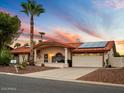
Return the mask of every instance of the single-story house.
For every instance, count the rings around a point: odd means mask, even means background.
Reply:
[[[103,67],[107,65],[109,65],[113,66],[113,62],[112,60],[116,52],[115,42],[113,41],[108,41],[92,42],[68,43],[62,43],[54,41],[48,41],[44,42],[41,42],[38,44],[34,46],[34,59],[35,65],[40,66],[42,65],[40,64],[45,64],[45,66],[60,67],[68,67],[68,61],[71,62],[73,67]],[[18,61],[20,62],[21,60],[21,63],[23,58],[24,60],[24,55],[28,57],[25,58],[28,59],[30,52],[30,47],[21,47],[16,49],[15,49],[10,52],[16,56],[18,56]],[[116,68],[115,62],[114,65]]]

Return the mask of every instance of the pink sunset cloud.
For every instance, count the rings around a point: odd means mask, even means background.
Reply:
[[[0,12],[3,12],[8,13],[8,11],[4,10],[6,9],[0,8]]]
[[[92,36],[100,39],[104,39],[104,37],[100,34],[97,32],[93,30],[96,28],[93,28],[89,26],[90,27],[82,25],[79,23],[75,23],[77,22],[73,23],[73,25],[81,31],[86,33]]]
[[[13,16],[17,15],[15,14],[14,13],[9,11],[5,9],[0,7],[0,12],[3,12],[8,14],[12,16]]]
[[[21,21],[21,29],[23,29],[23,31],[20,35],[16,41],[15,39],[15,43],[14,41],[13,45],[17,42],[21,43],[21,45],[25,45],[23,44],[31,42],[30,41],[30,24],[23,21]],[[43,31],[35,26],[34,33],[34,41],[37,41],[41,39],[39,32],[41,31]]]
[[[67,30],[63,28],[57,27],[58,28],[54,28],[53,31],[54,32],[56,37],[60,40],[64,42],[77,42],[77,40],[82,39],[80,35],[78,34],[69,33],[69,31],[67,31]]]
[[[98,7],[109,7],[115,9],[120,9],[124,8],[124,0],[102,0],[104,1],[98,0],[93,0],[93,3]]]
[[[120,45],[124,45],[124,40],[120,40],[116,41],[116,44]]]
[[[78,34],[69,33],[68,31],[65,31],[67,30],[59,27],[54,27],[54,28],[50,30],[53,32],[51,36],[49,33],[46,33],[44,37],[46,39],[57,41],[68,42],[76,42],[78,38],[79,39],[82,37]],[[29,39],[30,37],[30,28],[29,24],[22,22],[21,24],[21,28],[25,30],[23,32],[20,36],[19,39],[24,38],[22,39],[26,38],[24,39]],[[34,35],[34,39],[36,40],[40,40],[41,38],[39,32],[43,31],[41,30],[36,27],[35,26]],[[45,32],[44,30],[43,32]]]
[[[88,24],[83,24],[76,19],[71,15],[70,14],[65,12],[64,10],[62,14],[58,14],[57,12],[53,12],[56,17],[57,15],[57,17],[62,19],[66,21],[70,24],[73,26],[71,27],[74,27],[78,29],[78,30],[87,34],[96,38],[98,38],[104,40],[105,39],[103,35],[97,32],[96,28],[92,27]]]
[[[22,21],[21,24],[21,29],[23,29],[23,33],[21,34],[19,38],[25,38],[29,39],[30,37],[30,24],[28,23],[26,23]],[[34,38],[37,39],[41,39],[40,36],[39,32],[43,31],[43,30],[38,28],[38,27],[35,26],[34,31]]]
[[[0,7],[0,12],[9,13],[11,12],[9,12],[5,9]]]
[[[23,33],[30,33],[30,24],[28,23],[26,23],[22,21],[21,24],[21,28],[24,29]],[[39,35],[39,32],[42,30],[39,30],[35,25],[34,29],[34,33],[35,35]]]

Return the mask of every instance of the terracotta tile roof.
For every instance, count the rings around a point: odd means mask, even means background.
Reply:
[[[66,43],[67,45],[72,46],[76,48],[80,46],[80,45],[84,43],[80,42],[79,43],[77,42],[73,43]]]
[[[57,46],[70,48],[74,49],[71,51],[74,53],[93,53],[106,52],[110,50],[114,45],[115,48],[115,42],[113,41],[108,41],[107,45],[105,47],[101,48],[77,48],[83,43],[62,43],[56,42],[52,41],[54,42],[48,41],[44,42],[42,42],[34,46],[34,48],[41,47],[41,48],[44,47],[53,46]],[[21,47],[11,50],[11,53],[14,54],[25,54],[30,53],[30,47],[26,47],[24,46],[22,47]]]
[[[44,41],[46,42],[41,42],[35,45],[34,48],[42,47],[53,46],[58,46],[68,48],[75,48],[75,47],[70,45],[66,43],[62,43],[61,41],[61,43],[56,41]]]
[[[108,41],[107,45],[105,47],[101,48],[77,48],[71,51],[74,53],[95,53],[106,52],[110,50],[114,45],[115,47],[115,42],[113,41]]]
[[[14,54],[26,54],[30,53],[30,47],[26,47],[24,46],[22,47],[21,47],[11,50],[11,53]]]

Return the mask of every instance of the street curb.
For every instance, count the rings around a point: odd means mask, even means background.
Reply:
[[[111,86],[120,87],[124,87],[124,85],[123,84],[119,84],[107,83],[101,82],[89,81],[76,80],[72,80],[72,82],[82,83],[91,84],[100,85]]]
[[[45,76],[43,77],[36,77],[30,76],[26,76],[23,74],[18,74],[10,73],[0,72],[0,74],[13,75],[26,77],[35,78],[43,79],[56,80],[60,81],[73,82],[78,83],[91,84],[99,85],[110,86],[120,87],[124,87],[124,84],[119,84],[107,83],[101,82],[89,81],[75,80],[62,79],[58,79],[53,77],[54,78]]]
[[[0,72],[0,74],[12,75],[21,76],[23,75],[21,74],[16,74],[12,73]]]

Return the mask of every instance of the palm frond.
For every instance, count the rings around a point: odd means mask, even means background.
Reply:
[[[22,1],[21,5],[23,9],[23,10],[20,11],[23,12],[27,15],[29,15],[29,13],[27,3],[23,2]]]
[[[20,11],[24,13],[28,16],[29,16],[29,12],[26,10],[22,10]]]
[[[29,15],[39,16],[40,14],[45,12],[45,10],[41,4],[36,4],[38,3],[34,0],[28,0],[27,4],[26,2],[22,2],[21,5],[23,9],[22,12],[23,12],[27,15],[28,15],[31,14]]]
[[[42,12],[43,14],[45,10],[44,9],[42,6],[43,5],[38,4],[40,5],[35,5],[34,12],[33,10],[34,15],[39,16]]]

